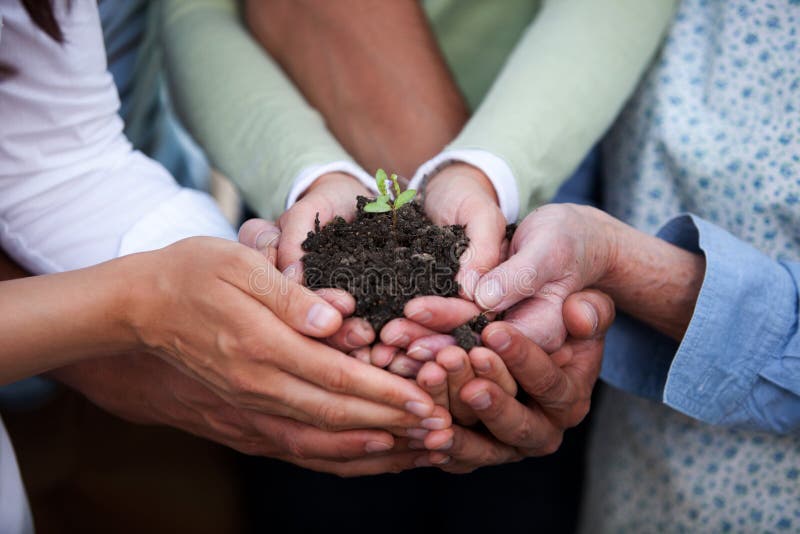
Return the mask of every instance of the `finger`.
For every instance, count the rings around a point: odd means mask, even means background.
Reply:
[[[496,322],[486,327],[483,333],[483,340],[485,344],[499,355],[511,373],[525,391],[540,403],[559,403],[567,401],[572,393],[569,380],[563,370],[553,362],[552,358],[534,343],[512,326],[503,322]]]
[[[329,345],[343,352],[349,352],[357,348],[368,346],[373,342],[375,337],[373,329],[367,321],[361,318],[352,317],[344,320],[341,328],[333,335],[327,338],[326,341]]]
[[[371,352],[370,347],[361,347],[351,352],[350,356],[366,364],[371,364],[370,355]]]
[[[458,223],[465,223],[465,232],[470,241],[467,248],[459,259],[460,267],[455,278],[460,287],[459,293],[462,297],[471,301],[475,296],[475,291],[481,276],[488,272],[500,262],[501,254],[501,247],[505,234],[506,220],[499,208],[491,203],[487,204],[486,199],[475,196],[468,199],[459,210]]]
[[[563,302],[558,299],[551,300],[536,296],[522,301],[506,310],[503,321],[516,327],[521,333],[546,352],[551,353],[563,345],[567,335],[563,317]]]
[[[251,372],[254,381],[261,380],[270,381],[270,387],[259,392],[255,387],[247,393],[236,395],[235,404],[253,410],[267,409],[271,413],[300,421],[324,430],[334,431],[364,428],[385,428],[394,426],[410,428],[424,426],[422,418],[412,414],[405,410],[340,393],[330,392],[290,375],[281,373],[278,377],[273,373],[269,376],[260,377],[257,368]]]
[[[345,462],[333,462],[321,460],[311,460],[293,461],[297,464],[312,470],[334,474],[343,477],[365,476],[389,473],[397,473],[417,467],[429,466],[427,454],[416,451],[408,451],[373,457],[357,459]]]
[[[437,332],[449,332],[466,323],[479,314],[480,310],[475,304],[460,298],[451,298],[435,296],[426,296],[413,299],[404,306],[404,314],[408,319]]]
[[[274,266],[264,261],[261,257],[257,258],[243,254],[241,264],[232,267],[241,271],[231,276],[229,281],[241,290],[266,306],[282,322],[290,326],[296,331],[309,336],[318,337],[327,337],[334,334],[342,325],[342,316],[337,309],[305,287],[291,281],[279,273]],[[247,274],[242,276],[241,270]]]
[[[524,299],[534,296],[544,285],[552,282],[557,285],[567,274],[558,255],[554,251],[565,248],[557,243],[550,243],[546,235],[539,240],[530,240],[521,248],[517,250],[512,242],[512,255],[504,262],[480,278],[476,288],[475,301],[482,309],[500,311],[504,310]],[[568,278],[563,286],[563,297],[579,289],[570,285],[576,283]]]
[[[421,362],[429,361],[433,360],[438,352],[446,347],[455,345],[456,341],[452,335],[438,334],[429,336],[418,339],[410,344],[406,352],[409,357]]]
[[[301,259],[305,253],[302,249],[302,244],[307,237],[309,232],[314,230],[316,218],[318,213],[321,228],[335,216],[328,202],[313,202],[306,199],[301,199],[280,216],[278,222],[281,232],[281,244],[278,250],[277,261],[278,268],[288,277],[297,283],[303,281]]]
[[[264,253],[268,247],[277,249],[280,241],[281,230],[274,222],[258,218],[245,221],[240,228],[238,236],[239,242],[249,247],[257,250]]]
[[[449,400],[447,388],[447,372],[440,366],[433,362],[427,362],[422,366],[417,375],[417,382],[423,390],[427,392],[431,397],[436,405],[442,406],[446,409],[449,409]]]
[[[328,432],[300,422],[282,417],[271,416],[249,411],[247,416],[256,430],[277,442],[281,449],[289,451],[295,456],[302,458],[310,458],[332,460],[343,460],[362,457],[366,454],[387,452],[395,446],[395,439],[389,432],[378,430],[355,430],[335,432]]]
[[[502,443],[497,440],[457,425],[452,428],[453,433],[452,442],[449,447],[441,445],[438,451],[432,451],[428,457],[431,464],[439,466],[445,471],[453,473],[468,473],[480,467],[495,465],[500,465],[521,460],[522,456],[512,447]]]
[[[448,390],[450,411],[457,422],[465,426],[473,425],[478,420],[470,406],[462,401],[459,395],[461,388],[471,380],[475,378],[467,353],[459,347],[446,347],[436,355],[436,362],[447,371]]]
[[[393,359],[387,368],[388,371],[394,374],[407,378],[412,378],[416,377],[418,372],[424,363],[411,358],[401,352],[395,354]]]
[[[597,290],[585,290],[569,296],[564,303],[563,316],[566,327],[572,337],[583,339],[589,339],[600,336],[604,336],[615,319],[615,308],[613,300],[607,295]]]
[[[475,347],[468,354],[473,371],[477,377],[483,378],[491,381],[499,385],[504,392],[513,397],[517,395],[518,390],[517,383],[502,360],[496,353],[485,347]]]
[[[356,306],[354,297],[346,291],[338,288],[322,288],[313,290],[315,293],[339,311],[343,317],[348,317],[354,313]]]
[[[555,427],[541,411],[523,405],[503,391],[498,385],[483,379],[476,379],[465,385],[461,392],[463,400],[470,405],[488,430],[501,442],[524,449],[529,455],[543,455],[555,452],[561,444],[562,431]]]
[[[316,385],[323,390],[353,396],[405,410],[423,418],[431,414],[434,405],[429,396],[416,385],[409,381],[378,368],[364,364],[321,343],[299,335],[286,325],[275,321],[270,337],[264,339],[263,354],[273,365],[297,377]],[[276,339],[281,340],[280,357],[276,357],[274,343]],[[237,377],[239,382],[252,383],[252,378],[246,375]]]
[[[388,322],[382,329],[380,333],[380,339],[384,344],[405,349],[413,341],[419,338],[436,334],[437,332],[423,326],[413,321],[403,318],[397,318]]]
[[[377,343],[371,347],[371,361],[372,365],[380,368],[384,368],[388,367],[396,355],[401,352],[398,348],[378,343]]]

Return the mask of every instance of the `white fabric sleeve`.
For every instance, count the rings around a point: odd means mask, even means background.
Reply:
[[[455,149],[453,150],[446,150],[421,165],[410,182],[408,188],[413,189],[418,189],[426,176],[431,174],[454,162],[461,162],[474,166],[483,172],[493,185],[498,198],[500,208],[508,223],[514,223],[519,216],[520,204],[517,183],[510,167],[503,159],[485,150],[473,149]]]
[[[377,194],[377,190],[375,180],[359,166],[349,161],[337,161],[321,165],[315,165],[303,168],[293,181],[286,202],[286,209],[290,208],[318,178],[325,174],[333,172],[338,172],[348,174],[356,178],[372,192]]]

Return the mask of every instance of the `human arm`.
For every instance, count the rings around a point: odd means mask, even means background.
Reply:
[[[610,124],[634,89],[642,73],[655,52],[672,15],[676,1],[660,0],[656,2],[568,0],[564,1],[546,1],[513,51],[488,93],[458,136],[445,148],[444,152],[421,167],[415,177],[416,182],[448,160],[462,161],[481,169],[494,184],[503,212],[512,223],[519,213],[548,201]]]
[[[504,309],[522,298],[532,302],[529,315],[538,321],[528,332],[534,339],[557,326],[556,315],[565,296],[588,285],[599,288],[613,297],[619,309],[640,322],[633,332],[608,336],[614,343],[603,375],[613,383],[639,394],[654,397],[691,416],[710,423],[742,426],[782,433],[794,431],[798,426],[797,351],[797,269],[795,263],[774,261],[719,228],[693,216],[682,216],[668,223],[656,237],[644,234],[595,209],[570,205],[550,206],[535,211],[519,228],[512,243],[511,257],[479,282],[478,301],[491,308]],[[511,285],[508,281],[526,271],[523,284]]]
[[[251,32],[285,71],[308,100],[326,119],[329,128],[346,150],[370,173],[382,167],[409,178],[421,163],[434,155],[456,135],[467,119],[466,105],[443,59],[419,2],[407,0],[367,3],[356,0],[327,2],[273,0],[268,2],[246,1],[245,15]]]

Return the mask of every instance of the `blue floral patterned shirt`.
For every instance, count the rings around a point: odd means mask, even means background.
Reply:
[[[689,328],[680,345],[628,317],[622,316],[609,334],[602,376],[611,385],[596,410],[583,522],[586,532],[745,532],[800,531],[800,335],[798,331],[798,290],[800,278],[800,21],[800,0],[683,0],[660,55],[604,143],[604,208],[641,230],[656,233],[679,246],[705,254],[707,265],[704,281]]]

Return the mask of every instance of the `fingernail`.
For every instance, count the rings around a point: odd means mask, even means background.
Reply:
[[[420,428],[411,428],[406,431],[408,437],[418,440],[423,440],[427,436],[430,431],[426,429]]]
[[[503,296],[502,291],[502,286],[499,280],[495,278],[490,278],[484,282],[480,282],[476,291],[475,300],[479,306],[486,310],[494,309],[501,301]]]
[[[472,364],[473,368],[480,373],[486,374],[491,371],[491,364],[488,359],[480,358],[476,358],[478,359],[473,359]]]
[[[444,419],[431,417],[423,419],[420,424],[424,428],[430,430],[440,430],[445,429],[449,426]]]
[[[407,351],[407,355],[412,358],[419,361],[428,361],[432,360],[434,355],[433,352],[428,349],[421,346],[416,346]]]
[[[277,247],[278,243],[278,239],[281,235],[279,230],[276,228],[270,228],[265,230],[258,234],[255,244],[257,249],[260,250],[266,249],[269,246]]]
[[[445,366],[447,371],[450,373],[454,373],[459,372],[463,370],[465,365],[464,358],[460,357],[449,365]]]
[[[430,414],[432,409],[429,405],[418,401],[410,401],[405,404],[405,409],[412,414],[423,418]]]
[[[491,397],[488,392],[484,390],[479,393],[470,399],[469,403],[472,408],[476,410],[484,410],[488,408],[491,404]]]
[[[510,346],[511,342],[511,337],[508,333],[503,330],[498,330],[491,332],[487,338],[487,342],[490,347],[494,350],[498,352],[502,352],[506,350]]]
[[[428,386],[438,386],[443,385],[446,379],[446,376],[437,374],[437,375],[431,378],[426,379],[425,381]]]
[[[448,464],[451,460],[452,459],[448,456],[444,456],[444,457],[440,459],[435,462],[435,465],[444,465]]]
[[[415,466],[418,467],[429,467],[432,465],[429,459],[427,453],[426,455],[418,457],[414,462]]]
[[[583,306],[585,315],[587,319],[591,322],[592,326],[592,333],[595,333],[597,329],[599,320],[594,306],[587,301],[582,301]]]
[[[435,449],[437,450],[448,450],[452,447],[453,443],[453,439],[452,438],[440,446]]]
[[[368,441],[365,446],[365,451],[368,453],[375,453],[389,451],[393,446],[384,442],[376,441]]]
[[[407,316],[408,319],[421,323],[425,323],[429,322],[432,318],[431,312],[426,309],[422,308],[414,312]]]
[[[387,345],[395,346],[400,347],[406,346],[410,341],[409,335],[401,334],[387,341]]]
[[[307,316],[307,323],[316,329],[321,330],[326,330],[332,327],[338,316],[338,312],[328,305],[320,303],[315,303],[310,309]]]
[[[425,449],[425,446],[423,442],[418,440],[411,440],[408,445],[410,449],[415,450],[420,450]]]
[[[345,338],[346,343],[350,346],[355,347],[359,347],[364,346],[367,342],[368,338],[366,328],[362,325],[358,324],[355,328],[348,332]]]

